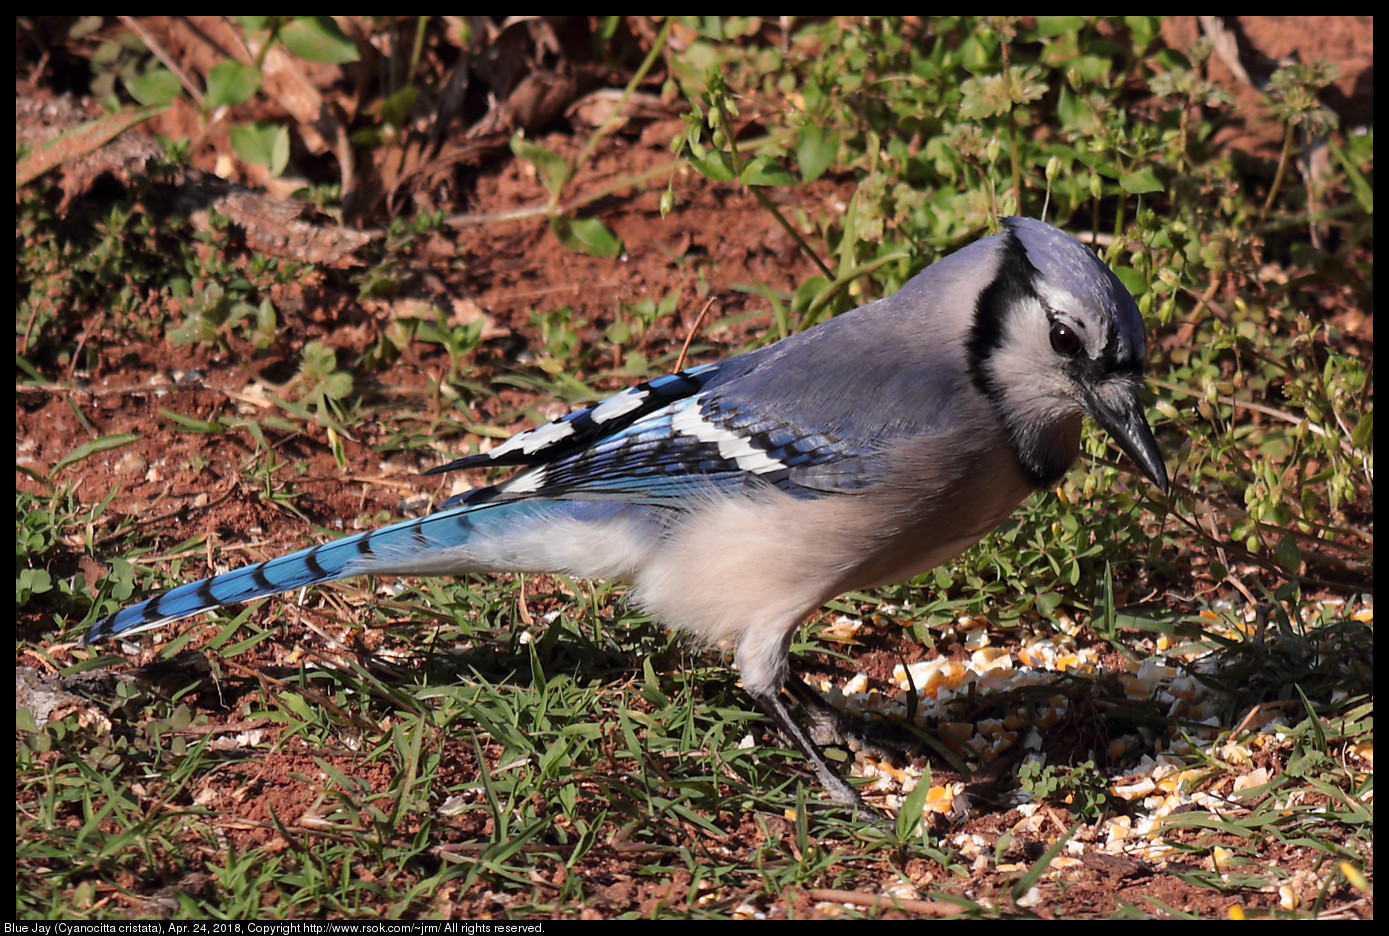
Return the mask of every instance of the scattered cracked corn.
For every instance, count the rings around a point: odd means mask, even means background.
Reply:
[[[1198,784],[1208,776],[1208,770],[1201,768],[1191,768],[1175,772],[1159,783],[1162,788],[1169,791],[1176,791],[1189,789]]]
[[[732,910],[732,916],[737,919],[766,919],[766,914],[750,903],[745,901]]]
[[[1359,868],[1347,861],[1342,861],[1338,863],[1339,869],[1349,883],[1358,890],[1364,893],[1369,893],[1371,889],[1368,880],[1361,872]]]
[[[1050,670],[1091,672],[1098,663],[1098,654],[1092,649],[1079,650],[1075,649],[1071,640],[1061,640],[1042,638],[1020,649],[1018,653],[1018,660],[1025,665],[1037,669]]]
[[[987,748],[981,753],[986,760],[990,760],[1015,746],[1018,739],[1019,733],[1015,731],[1004,731],[991,740]]]
[[[892,780],[901,786],[903,794],[909,792],[913,789],[920,778],[921,774],[913,768],[899,768],[888,762],[866,757],[860,754],[855,761],[855,766],[861,776]]]
[[[1117,672],[1127,698],[1152,700],[1189,726],[1183,737],[1165,737],[1160,730],[1146,729],[1114,741],[1108,753],[1116,759],[1144,747],[1152,751],[1123,778],[1111,778],[1113,795],[1142,804],[1150,813],[1136,825],[1114,822],[1106,827],[1108,851],[1159,861],[1178,852],[1159,837],[1157,819],[1182,808],[1198,808],[1222,815],[1247,809],[1229,797],[1233,792],[1267,782],[1258,771],[1236,780],[1236,789],[1213,794],[1198,789],[1212,780],[1211,769],[1185,766],[1202,753],[1235,765],[1253,766],[1253,751],[1275,747],[1287,740],[1266,728],[1277,713],[1249,724],[1257,732],[1234,740],[1222,717],[1222,696],[1199,682],[1197,675],[1213,671],[1212,660],[1198,643],[1182,644],[1165,635],[1145,645],[1164,648],[1167,658],[1150,656]],[[1098,669],[1099,655],[1094,650],[1077,650],[1075,640],[1056,628],[1049,634],[1020,631],[1021,647],[1015,655],[990,644],[985,620],[961,616],[955,623],[959,641],[972,652],[967,660],[936,658],[894,669],[893,681],[904,693],[914,685],[921,698],[913,713],[918,724],[936,724],[941,737],[959,742],[962,750],[983,761],[1022,738],[1025,750],[1042,751],[1046,733],[1068,717],[1069,700],[1058,693],[1027,708],[973,724],[951,720],[941,704],[969,693],[1015,690],[1025,686],[1048,686],[1048,670],[1092,673]],[[889,791],[911,789],[920,773],[915,768],[899,769],[887,764],[870,764],[855,760],[863,775],[876,778],[874,785],[899,805],[903,796]],[[879,693],[858,693],[865,685],[858,676],[842,693],[829,687],[830,698],[843,698],[854,708],[905,711],[904,703]],[[943,813],[966,798],[940,787],[931,789],[925,811]],[[1230,627],[1240,613],[1232,606],[1201,613],[1204,621]],[[1357,764],[1372,763],[1373,743],[1361,742],[1348,751]],[[976,859],[989,867],[991,854]]]
[[[1052,623],[1055,629],[1069,638],[1074,640],[1081,630],[1082,626],[1080,622],[1069,615],[1061,612],[1052,619]]]
[[[1003,692],[1030,683],[1029,673],[1015,676],[1016,671],[1011,668],[996,667],[982,674],[972,671],[962,683],[960,689],[966,690],[972,686],[978,691],[989,692]],[[958,693],[958,689],[952,694]]]
[[[943,657],[919,662],[904,669],[900,664],[894,668],[893,678],[900,690],[909,691],[914,683],[919,696],[933,699],[942,688],[956,686],[964,676],[966,671],[964,666],[958,662]]]
[[[839,615],[821,630],[822,635],[832,640],[843,642],[849,642],[854,638],[863,625],[863,621],[843,615]]]
[[[959,849],[962,857],[968,859],[987,858],[985,852],[993,846],[982,836],[976,834],[962,833],[955,836],[951,842]]]
[[[946,815],[954,812],[956,805],[956,797],[963,792],[964,786],[963,782],[957,782],[948,786],[933,786],[928,792],[922,811]]]
[[[1033,811],[1021,819],[1010,828],[1011,832],[1034,834],[1042,832],[1049,820],[1048,815],[1041,811]]]
[[[1103,830],[1105,838],[1102,847],[1105,852],[1111,854],[1145,854],[1158,850],[1171,849],[1159,840],[1150,841],[1157,828],[1157,824],[1150,819],[1142,818],[1136,823],[1131,817],[1114,817],[1105,823]]]
[[[1003,727],[1001,719],[988,718],[990,719],[982,719],[974,723],[976,732],[980,735],[986,738],[995,736],[1002,733]]]
[[[1178,700],[1190,701],[1200,693],[1201,688],[1195,677],[1189,674],[1182,674],[1173,678],[1159,695],[1165,701],[1171,699],[1174,703]]]
[[[1212,748],[1212,753],[1225,761],[1240,764],[1247,764],[1252,763],[1254,753],[1246,740],[1229,739],[1223,744]]]
[[[997,647],[985,647],[975,651],[971,655],[971,665],[978,672],[983,673],[995,669],[1006,669],[1011,670],[1013,666],[1013,660],[1007,648]]]
[[[1155,658],[1150,657],[1142,662],[1137,673],[1120,678],[1127,696],[1132,699],[1147,699],[1165,682],[1175,678],[1179,674],[1176,669]]]
[[[916,887],[908,882],[896,881],[889,884],[882,889],[884,895],[896,900],[916,900],[920,898],[920,894]]]
[[[1043,899],[1042,894],[1038,887],[1034,885],[1021,897],[1016,901],[1019,906],[1026,907],[1033,907],[1039,905]]]
[[[1270,778],[1267,768],[1259,768],[1246,774],[1234,777],[1233,792],[1239,792],[1268,783]]]
[[[1150,842],[1142,841],[1135,841],[1124,847],[1117,853],[1150,861],[1159,861],[1178,854],[1177,848],[1159,839]]]
[[[1128,840],[1132,834],[1132,818],[1125,816],[1110,819],[1106,825],[1106,838],[1105,845],[1106,849],[1112,851],[1117,846]]]

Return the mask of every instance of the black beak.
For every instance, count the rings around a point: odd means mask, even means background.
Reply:
[[[1165,495],[1170,488],[1165,465],[1150,427],[1146,421],[1139,384],[1126,380],[1109,380],[1101,383],[1096,387],[1084,387],[1087,412],[1101,425],[1120,448]]]

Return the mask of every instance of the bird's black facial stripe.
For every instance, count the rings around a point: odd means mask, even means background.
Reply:
[[[1141,376],[1142,361],[1130,355],[1120,355],[1120,340],[1116,317],[1108,316],[1103,346],[1095,363],[1098,372],[1104,374]]]
[[[1003,327],[1009,310],[1028,298],[1039,299],[1036,284],[1040,274],[1030,260],[1022,243],[1010,230],[1004,230],[1002,255],[994,281],[981,293],[976,302],[973,322],[967,344],[969,373],[976,387],[996,402],[1001,392],[985,363],[1004,343]]]

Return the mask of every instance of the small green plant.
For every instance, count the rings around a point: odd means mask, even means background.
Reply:
[[[537,328],[544,353],[538,360],[538,366],[548,374],[555,375],[563,372],[574,373],[581,370],[583,363],[591,352],[589,345],[581,338],[579,332],[589,324],[586,319],[578,317],[572,307],[565,306],[546,312],[536,311],[531,314],[530,324]]]
[[[478,348],[486,321],[485,317],[479,315],[470,322],[458,325],[450,325],[444,321],[443,313],[439,313],[433,321],[422,320],[418,322],[413,335],[414,340],[438,344],[446,351],[450,365],[448,379],[451,383],[462,376],[465,363]]]
[[[339,419],[342,413],[334,408],[353,392],[353,379],[350,373],[337,369],[336,353],[321,342],[311,342],[303,349],[303,358],[295,382],[298,398],[315,411],[327,411]]]
[[[403,283],[408,281],[412,269],[418,265],[415,252],[425,234],[439,231],[444,225],[444,213],[437,211],[425,211],[408,218],[393,218],[387,226],[384,240],[370,267],[352,278],[358,289],[358,300],[392,297],[398,293]]]
[[[659,303],[646,298],[630,305],[621,304],[617,318],[605,328],[604,337],[612,347],[614,358],[614,369],[630,377],[650,377],[650,366],[646,355],[634,348],[642,344],[647,332],[655,322],[672,316],[676,311],[682,298],[679,290],[666,295]],[[634,346],[632,350],[625,350],[628,345]]]
[[[340,468],[346,468],[347,461],[342,438],[349,434],[345,426],[347,420],[344,408],[353,392],[354,382],[351,373],[337,369],[336,351],[315,340],[304,347],[299,370],[288,388],[295,396],[296,402],[292,404],[285,400],[278,401],[282,408],[294,415],[312,419],[327,430],[330,448]]]
[[[257,349],[266,349],[274,342],[277,322],[275,310],[267,298],[257,304],[236,300],[227,294],[220,283],[212,282],[188,306],[182,323],[168,332],[167,338],[174,346],[200,344],[223,344],[230,329],[244,325],[243,337]]]
[[[1072,767],[1044,766],[1038,760],[1028,760],[1019,769],[1020,788],[1036,799],[1062,803],[1075,815],[1091,821],[1098,820],[1107,810],[1109,780],[1097,771],[1094,760],[1088,760]]]

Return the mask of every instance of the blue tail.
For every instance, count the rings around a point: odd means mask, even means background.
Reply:
[[[548,516],[572,515],[577,505],[538,500],[462,506],[334,541],[185,585],[121,610],[91,626],[81,640],[86,645],[121,635],[133,635],[199,613],[303,587],[367,573],[396,574],[458,574],[471,571],[499,571],[499,564],[492,556],[505,542],[505,532],[530,528]]]

